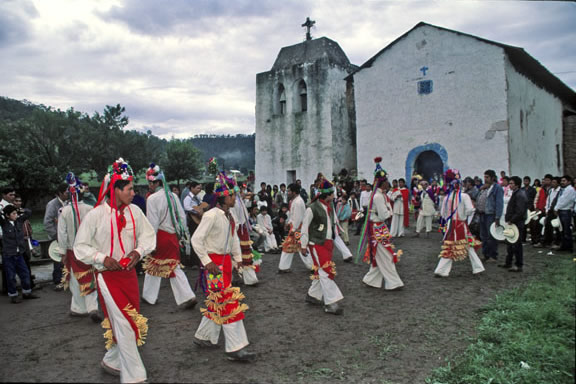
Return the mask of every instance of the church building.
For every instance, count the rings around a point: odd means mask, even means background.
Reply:
[[[458,168],[464,176],[482,176],[485,169],[504,170],[507,174],[540,178],[546,173],[576,175],[576,93],[522,49],[421,22],[387,46],[359,67],[352,66],[337,43],[326,38],[311,40],[282,49],[271,71],[257,74],[256,126],[256,179],[276,184],[300,177],[305,185],[312,183],[317,172],[323,172],[326,176],[338,173],[341,168],[356,169],[360,178],[372,179],[373,157],[383,156],[382,164],[392,178],[410,178],[415,172],[428,179],[440,176],[448,168]],[[305,98],[307,103],[304,111],[301,103]]]
[[[325,38],[311,39],[309,32],[304,42],[281,49],[270,71],[257,74],[256,107],[256,174],[256,185],[263,181],[270,184],[292,183],[301,178],[303,187],[309,187],[319,171],[331,179],[332,173],[339,173],[341,169],[356,169],[356,151],[353,109],[352,90],[347,88],[347,83],[344,79],[359,67],[351,65],[345,53],[335,41]],[[313,23],[308,19],[306,24],[309,28]]]

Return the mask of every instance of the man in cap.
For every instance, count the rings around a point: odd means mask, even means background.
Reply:
[[[58,247],[62,256],[62,263],[64,266],[63,283],[65,287],[69,287],[72,296],[70,308],[70,315],[80,317],[89,315],[92,321],[99,323],[102,319],[98,312],[98,299],[94,267],[78,260],[75,255],[73,249],[75,239],[79,228],[86,215],[93,208],[89,205],[84,203],[82,197],[82,190],[83,186],[79,179],[71,171],[66,178],[67,185],[69,186],[70,203],[63,208],[58,221]]]
[[[139,313],[140,303],[138,278],[134,267],[142,257],[156,249],[156,237],[154,229],[140,209],[131,203],[134,196],[133,173],[129,165],[120,158],[109,169],[109,173],[102,184],[97,205],[85,217],[77,233],[74,248],[76,258],[86,264],[93,265],[97,270],[97,284],[102,308],[105,318],[101,325],[105,330],[106,347],[107,351],[100,365],[108,373],[120,376],[121,382],[144,382],[148,378],[137,347],[144,344],[148,330],[147,319]]]
[[[343,296],[334,279],[336,273],[335,264],[332,260],[333,254],[333,239],[335,235],[336,218],[332,204],[335,189],[332,183],[325,178],[320,184],[317,199],[308,206],[303,219],[301,231],[301,254],[306,255],[310,252],[314,264],[312,282],[306,297],[306,301],[312,304],[324,305],[324,312],[336,315],[340,315],[344,312],[341,303]]]
[[[146,273],[142,295],[143,300],[153,306],[157,300],[162,278],[169,278],[170,283],[177,305],[182,305],[186,308],[193,308],[197,302],[196,297],[190,286],[187,278],[180,266],[180,249],[185,247],[188,236],[185,213],[177,195],[167,189],[164,176],[157,165],[151,164],[146,174],[150,190],[154,192],[147,198],[147,218],[156,232],[156,250],[145,258],[144,269]]]
[[[217,344],[221,328],[224,332],[226,356],[229,360],[238,361],[250,361],[255,359],[256,354],[247,350],[249,343],[243,322],[245,312],[249,307],[245,304],[240,304],[240,300],[245,297],[238,288],[232,286],[232,276],[233,268],[240,268],[242,261],[242,253],[235,222],[230,210],[237,203],[234,191],[234,181],[220,173],[214,188],[214,193],[216,197],[216,206],[205,213],[191,240],[192,245],[205,269],[206,287],[206,308],[202,308],[203,317],[194,337],[193,342],[200,347],[211,347]]]

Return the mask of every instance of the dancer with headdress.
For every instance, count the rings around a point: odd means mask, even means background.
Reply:
[[[96,323],[102,322],[102,318],[98,311],[98,297],[96,284],[95,271],[94,267],[78,260],[73,251],[74,242],[80,225],[88,212],[92,210],[92,206],[84,203],[82,196],[83,185],[79,179],[71,171],[66,177],[66,182],[69,187],[70,203],[63,208],[58,221],[57,227],[58,233],[58,247],[62,255],[62,262],[64,266],[63,273],[62,283],[65,289],[69,288],[72,295],[70,310],[70,315],[79,317],[88,316]]]
[[[324,305],[324,311],[331,314],[340,315],[344,312],[341,303],[343,296],[339,288],[334,281],[336,274],[335,264],[332,260],[333,254],[333,238],[337,219],[333,208],[334,186],[330,181],[324,178],[319,185],[317,198],[310,204],[306,210],[302,224],[301,233],[301,253],[305,255],[309,252],[314,263],[312,281],[306,297],[307,302],[313,304]]]
[[[156,233],[156,250],[146,257],[143,267],[145,271],[145,278],[142,293],[142,299],[152,305],[156,304],[162,279],[168,277],[177,306],[182,305],[189,310],[197,304],[196,297],[183,270],[180,265],[180,249],[185,247],[188,240],[188,231],[184,210],[177,195],[168,190],[168,186],[164,174],[158,165],[152,163],[146,173],[149,189],[154,192],[148,197],[146,204],[146,214],[149,221]]]
[[[100,302],[105,318],[102,323],[107,351],[101,363],[102,368],[108,373],[120,376],[121,382],[144,382],[148,378],[137,347],[144,344],[148,330],[147,319],[139,313],[140,303],[138,281],[135,266],[138,261],[156,248],[156,237],[154,229],[140,209],[131,203],[134,196],[133,173],[129,165],[120,157],[110,168],[101,186],[98,202],[94,209],[87,213],[77,233],[73,252],[81,262],[94,266],[97,270],[96,277]]]
[[[402,288],[404,284],[398,274],[395,265],[402,254],[401,250],[396,251],[394,246],[391,242],[391,236],[385,221],[392,217],[392,209],[389,197],[385,194],[385,189],[389,188],[389,184],[386,171],[380,165],[382,158],[378,157],[374,159],[376,166],[374,173],[374,189],[370,198],[367,215],[365,221],[361,234],[357,258],[357,263],[362,256],[363,261],[370,264],[370,269],[363,279],[363,283],[370,287],[381,288],[384,280],[385,290],[397,290]]]
[[[468,219],[473,216],[475,209],[468,194],[462,192],[461,187],[461,179],[459,171],[455,169],[448,169],[444,174],[446,192],[446,196],[441,206],[441,229],[443,233],[443,240],[441,252],[439,256],[440,260],[434,272],[435,276],[440,277],[448,277],[451,270],[453,261],[460,261],[468,257],[470,258],[473,274],[478,274],[484,272],[484,268],[474,249],[481,247],[481,242],[472,235],[468,227]]]
[[[235,361],[246,361],[255,360],[256,354],[247,350],[249,343],[243,322],[245,312],[248,308],[247,304],[241,304],[240,300],[245,297],[238,288],[232,286],[232,278],[233,268],[238,269],[242,268],[242,253],[235,222],[230,210],[236,203],[236,198],[234,190],[234,181],[220,173],[214,187],[214,193],[216,197],[216,206],[205,213],[191,240],[192,245],[204,267],[204,274],[206,285],[206,308],[201,309],[203,317],[194,337],[193,342],[200,347],[208,347],[215,346],[218,342],[221,328],[224,332],[225,342],[225,351],[228,359]]]

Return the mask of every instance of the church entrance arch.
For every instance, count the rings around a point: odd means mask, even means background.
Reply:
[[[438,143],[433,143],[420,146],[415,148],[410,151],[407,157],[406,164],[406,178],[407,184],[409,184],[413,174],[416,173],[422,176],[424,180],[429,181],[433,179],[441,180],[443,174],[448,168],[448,157],[446,149]]]

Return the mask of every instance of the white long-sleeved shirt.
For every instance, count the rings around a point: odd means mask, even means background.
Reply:
[[[198,206],[202,201],[198,196],[193,194],[191,191],[187,196],[184,197],[183,202],[183,207],[186,212],[188,212],[192,211],[194,207]]]
[[[562,193],[559,197],[556,205],[555,210],[573,210],[576,199],[576,192],[572,186],[568,185],[562,189]]]
[[[313,219],[313,214],[312,209],[308,207],[305,212],[304,218],[302,223],[301,236],[301,247],[304,248],[308,245],[309,241],[309,226]],[[321,204],[322,208],[325,210],[327,218],[327,223],[323,225],[327,225],[326,239],[331,241],[333,231],[332,229],[334,224],[331,217],[328,213],[328,211],[325,205]]]
[[[58,241],[58,246],[62,254],[65,254],[66,250],[73,248],[76,235],[75,231],[74,214],[72,209],[72,205],[68,205],[63,208],[58,221],[58,229],[57,227],[58,235],[57,237]],[[80,221],[77,225],[81,224],[87,213],[94,208],[80,200],[78,206]]]
[[[361,192],[360,197],[360,204],[362,208],[367,208],[370,202],[371,191],[370,191],[365,190]]]
[[[156,235],[154,229],[140,208],[133,204],[125,208],[124,213],[126,224],[120,233],[124,249],[124,253],[119,242],[117,226],[115,215],[116,209],[111,207],[108,203],[103,203],[87,213],[78,230],[74,244],[74,252],[77,259],[87,264],[92,265],[99,270],[104,270],[103,261],[108,255],[118,261],[133,250],[137,251],[142,259],[156,248]],[[112,254],[110,256],[112,231],[113,231],[114,245]],[[136,235],[134,239],[134,230]]]
[[[469,195],[465,193],[461,193],[461,200],[457,207],[457,212],[458,220],[462,221],[466,221],[468,217],[474,214],[475,210],[474,206],[471,199]],[[446,197],[442,203],[440,215],[445,219],[449,219],[447,218],[452,214],[453,210],[452,203],[453,205],[453,199],[458,195],[458,191],[453,191]]]
[[[394,202],[393,209],[393,213],[398,214],[396,215],[401,215],[405,214],[404,209],[403,196],[401,191],[406,188],[402,188],[392,192],[391,196],[390,194],[390,199]]]
[[[161,230],[171,234],[175,234],[176,230],[172,221],[168,206],[166,195],[163,189],[160,189],[148,197],[146,205],[146,213],[147,217],[155,231]],[[177,226],[177,214],[179,216],[185,233],[187,233],[186,216],[183,208],[177,196],[173,193],[169,192],[172,204],[174,217]]]
[[[306,206],[304,201],[299,194],[293,199],[291,201],[289,214],[287,222],[293,226],[294,230],[298,230],[301,224],[305,214],[306,210]]]
[[[372,209],[370,212],[370,221],[375,222],[382,222],[386,220],[392,216],[392,208],[386,196],[382,193],[381,189],[377,189],[374,195]]]
[[[273,228],[270,215],[266,214],[267,215],[263,215],[261,213],[257,215],[257,224],[262,227],[269,231],[273,231]]]
[[[434,201],[430,198],[430,196],[427,191],[428,190],[425,190],[421,192],[421,202],[420,215],[425,216],[432,216],[436,213]]]
[[[242,262],[242,258],[240,244],[235,227],[231,228],[230,221],[223,210],[216,207],[208,211],[204,214],[198,227],[192,236],[191,243],[196,253],[204,266],[210,263],[211,259],[208,255],[209,253],[222,254],[231,254],[236,262]]]

